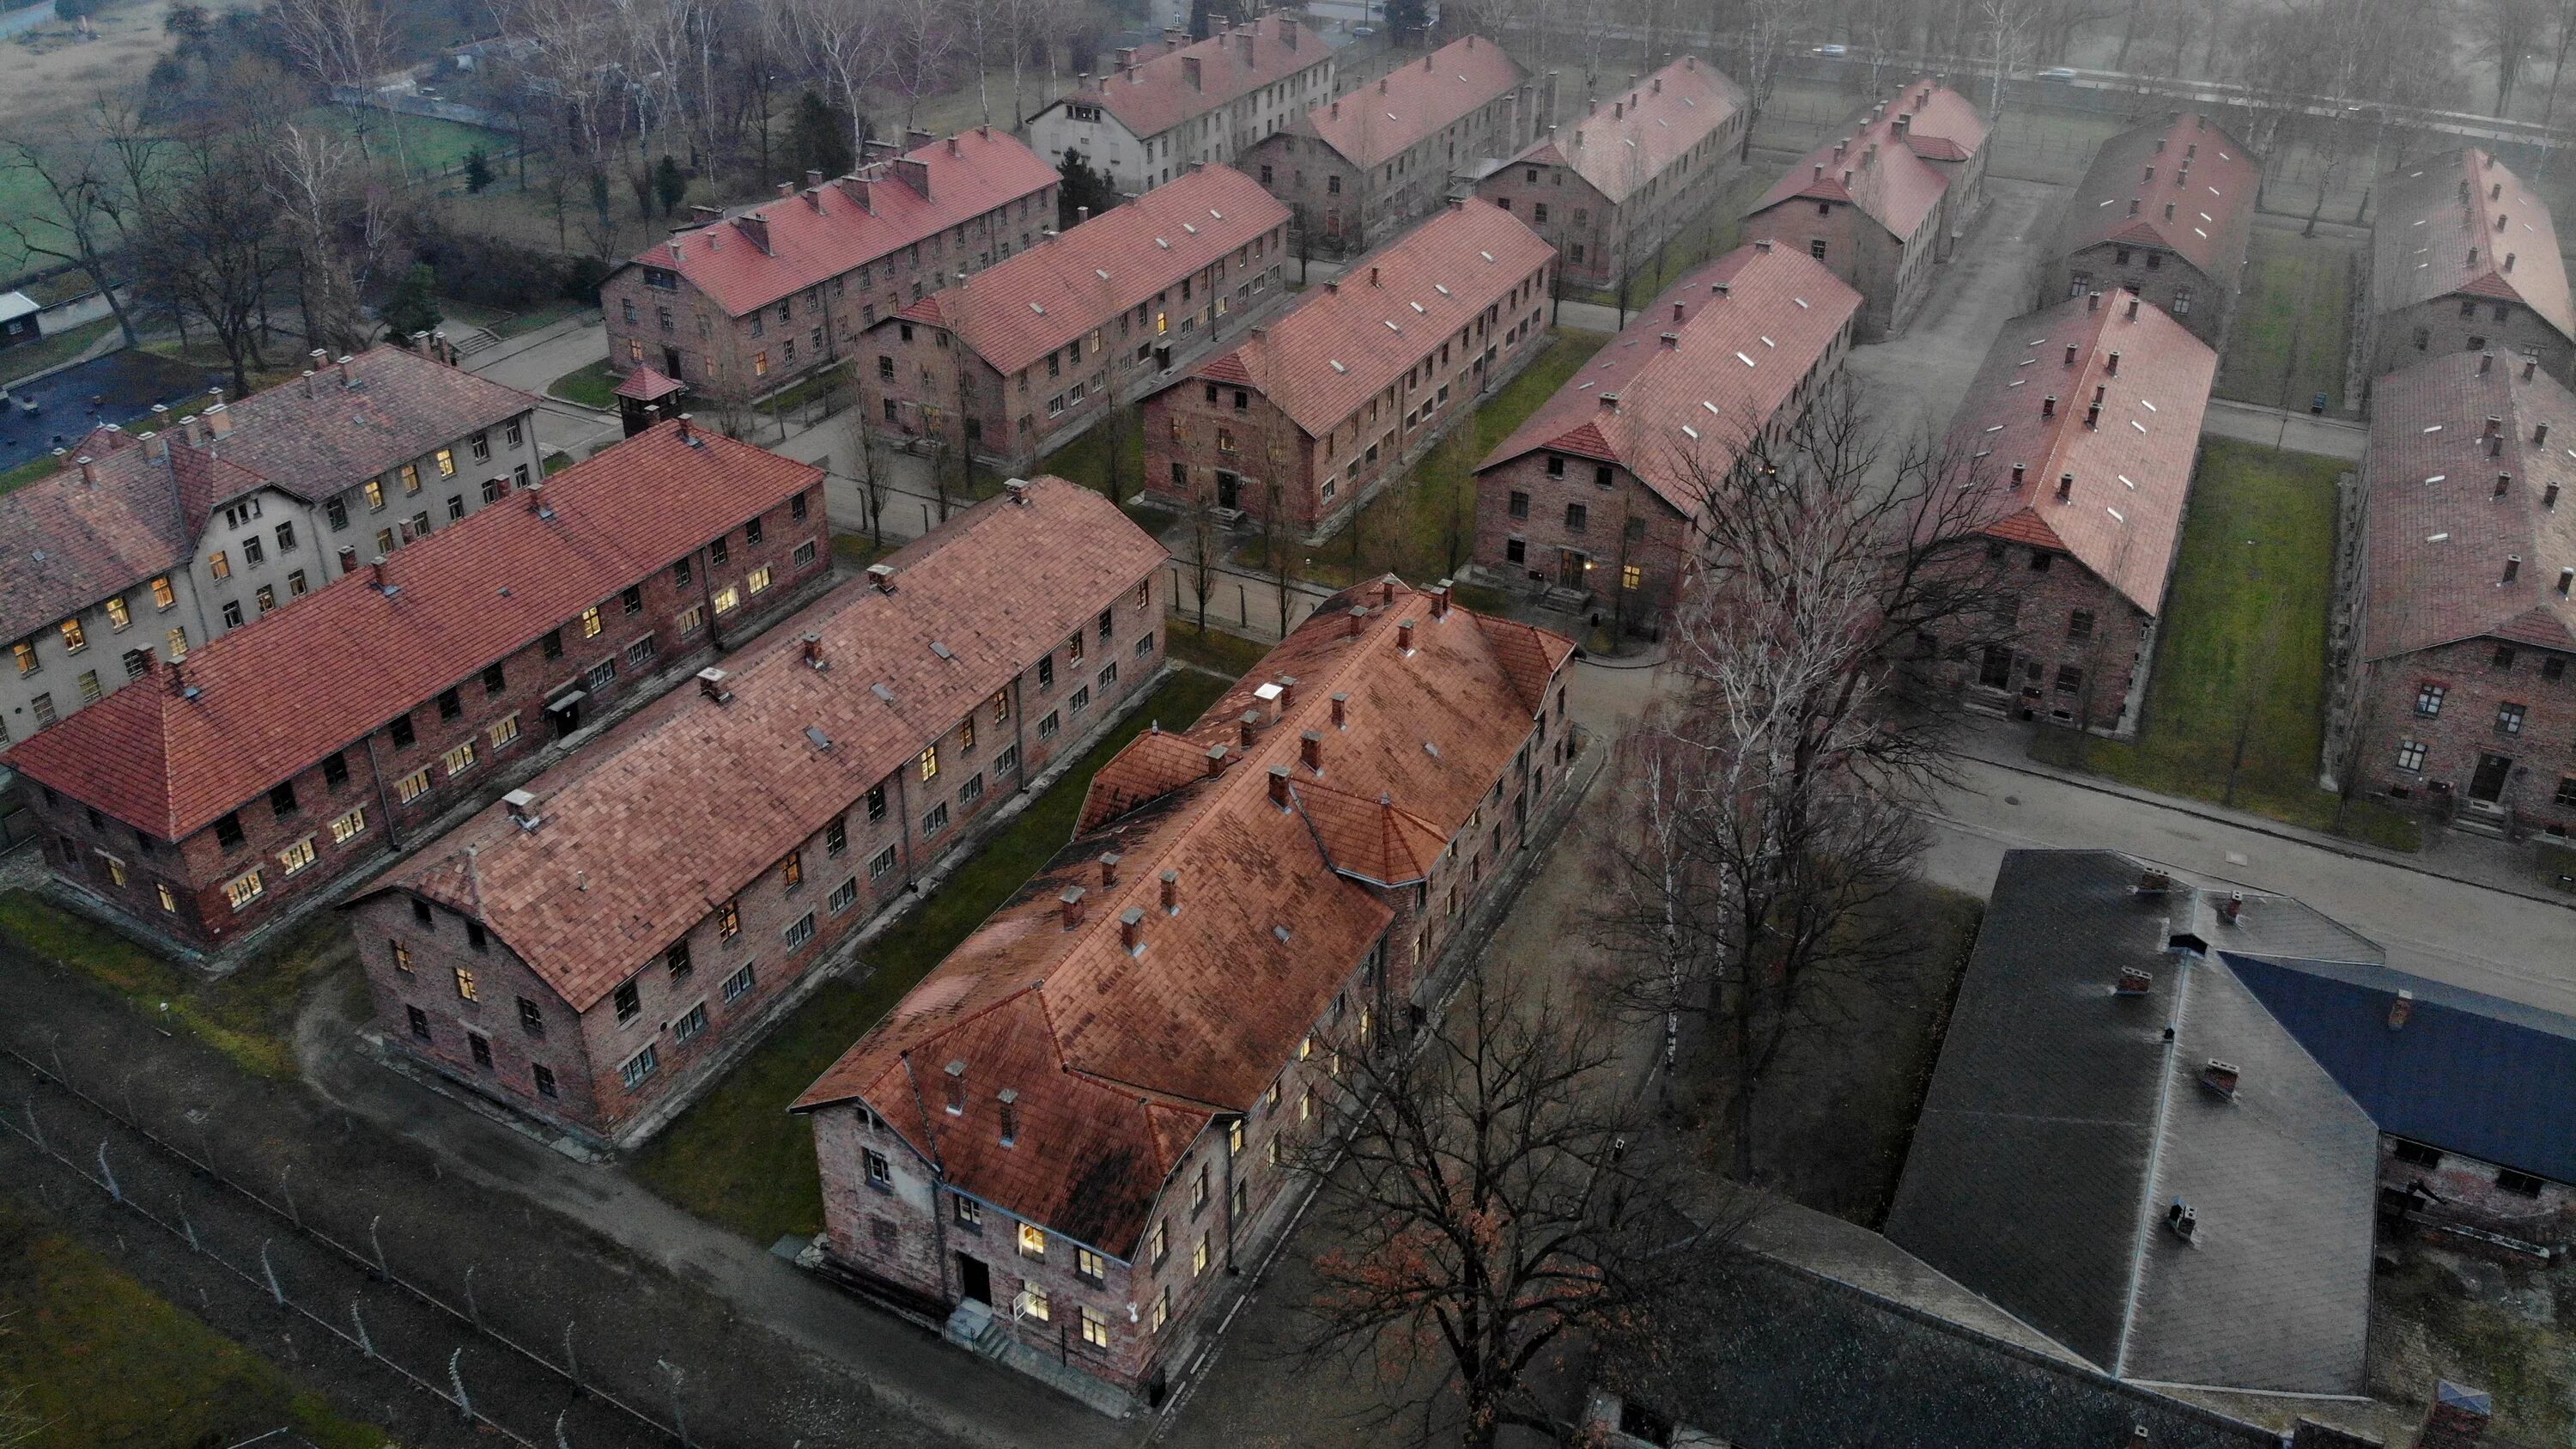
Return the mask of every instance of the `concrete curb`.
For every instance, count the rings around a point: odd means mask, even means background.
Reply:
[[[2430,867],[2416,860],[2254,818],[2222,814],[2176,799],[2032,763],[2010,761],[1972,753],[1964,758],[2003,770],[2160,808],[2192,819],[2233,828],[2316,849],[2350,859],[2408,870],[2448,881],[2576,912],[2576,899],[2557,898],[2536,890],[2525,890]]]

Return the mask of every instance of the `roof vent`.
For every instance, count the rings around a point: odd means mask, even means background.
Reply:
[[[2401,1030],[2410,1021],[2415,999],[2411,990],[2399,989],[2391,1001],[2387,1017],[2387,1025],[2390,1030]]]
[[[2207,1060],[2201,1069],[2198,1079],[2203,1086],[2223,1097],[2233,1099],[2237,1094],[2241,1074],[2238,1066],[2213,1057]]]
[[[697,671],[696,676],[703,696],[719,705],[729,703],[734,695],[724,686],[729,675],[721,668],[709,667]]]
[[[2219,914],[2222,920],[2231,925],[2239,924],[2244,904],[2244,897],[2241,891],[2231,893],[2229,897],[2219,905]]]
[[[866,571],[869,581],[877,592],[890,595],[897,591],[894,581],[896,571],[892,565],[884,563],[871,564]]]
[[[2114,990],[2115,996],[2128,997],[2144,996],[2151,991],[2154,977],[2151,971],[2141,966],[2127,965],[2120,968]]]
[[[819,751],[829,751],[833,744],[832,739],[817,726],[807,726],[803,732],[810,743]]]
[[[2187,1243],[2196,1237],[2197,1212],[2182,1199],[2178,1197],[2173,1200],[2166,1215],[2166,1225],[2175,1236]]]
[[[514,789],[503,797],[511,819],[524,830],[533,832],[541,823],[541,818],[537,812],[538,798],[534,793],[524,789]]]

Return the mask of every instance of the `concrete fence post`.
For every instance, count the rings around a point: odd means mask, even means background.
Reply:
[[[282,1287],[273,1267],[269,1254],[270,1240],[263,1239],[259,1249],[259,1258],[262,1270],[273,1299],[277,1305],[284,1306],[286,1302]]]
[[[31,1097],[25,1101],[25,1111],[30,1136],[40,1152],[51,1152],[43,1136]]]
[[[352,1319],[360,1349],[365,1356],[372,1359],[377,1356],[362,1316],[360,1302],[353,1300],[351,1306]]]
[[[97,1156],[102,1183],[109,1192],[113,1201],[121,1205],[124,1201],[119,1185],[110,1165],[107,1152],[108,1144],[107,1139],[103,1138],[99,1146]]]
[[[461,1377],[461,1363],[462,1347],[452,1351],[448,1367],[448,1374],[453,1392],[453,1399],[463,1417],[470,1423],[474,1416],[470,1400]]]

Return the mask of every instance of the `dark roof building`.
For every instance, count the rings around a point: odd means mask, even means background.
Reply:
[[[2378,1134],[2366,1114],[2227,965],[2238,954],[2378,964],[2378,948],[2292,901],[2276,897],[2234,898],[2113,853],[2016,851],[2007,856],[1961,990],[1886,1230],[1891,1240],[2123,1379],[2298,1393],[2357,1393],[2364,1374]],[[2188,1234],[2170,1222],[2178,1202],[2197,1215]]]
[[[2379,178],[2372,274],[2372,316],[2365,334],[2365,355],[2371,377],[2413,364],[2429,354],[2489,350],[2533,358],[2563,381],[2576,359],[2576,312],[2550,209],[2511,169],[2480,148],[2468,147]]]
[[[2126,292],[2166,311],[2214,347],[2223,346],[2242,279],[2262,176],[2260,166],[2245,148],[2201,113],[2174,111],[2103,141],[2067,209],[2041,286],[2040,305],[2091,292]]]

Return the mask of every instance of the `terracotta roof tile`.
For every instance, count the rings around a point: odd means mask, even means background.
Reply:
[[[1553,259],[1553,249],[1519,219],[1478,197],[1453,203],[1395,241],[1346,267],[1339,282],[1306,292],[1258,336],[1195,369],[1190,377],[1256,385],[1305,431],[1320,435],[1474,321],[1488,305]]]
[[[2373,386],[2371,436],[2363,468],[2367,497],[2363,658],[2383,659],[2463,639],[2489,637],[2576,652],[2576,605],[2557,588],[2563,570],[2576,567],[2576,421],[2576,395],[2544,372],[2525,380],[2518,360],[2497,356],[2483,373],[2479,354],[2456,353],[2387,375]],[[2520,559],[2514,583],[2501,582],[2507,558]],[[2486,436],[2487,418],[2497,419],[2496,437]],[[2499,474],[2508,480],[2502,498],[2495,491]],[[2534,442],[2535,429],[2546,427],[2545,442]]]
[[[167,471],[145,463],[142,449],[128,438],[101,430],[79,444],[79,455],[93,458],[87,476],[77,466],[0,495],[0,633],[19,640],[138,582],[177,569],[190,560],[195,532],[183,516],[180,496]]]
[[[2374,230],[2374,306],[2382,313],[2447,295],[2466,294],[2521,301],[2564,335],[2576,339],[2576,315],[2550,209],[2510,168],[2473,146],[2380,179],[2380,214]]]
[[[1123,753],[1154,758],[1130,782],[1178,773],[1176,745],[1239,744],[1239,716],[1272,707],[1259,691],[1293,677],[1273,719],[1216,779],[1199,771],[1113,817],[1095,800],[1084,818],[1098,820],[942,963],[801,1097],[800,1110],[860,1097],[941,1162],[949,1182],[1021,1216],[1132,1261],[1170,1164],[1212,1115],[1250,1110],[1393,916],[1374,892],[1334,867],[1318,837],[1362,855],[1372,815],[1403,859],[1432,854],[1460,833],[1524,739],[1551,675],[1572,653],[1565,639],[1454,609],[1435,619],[1431,601],[1388,579],[1332,599],[1182,734],[1143,735]],[[996,1091],[1017,1092],[1023,1135],[1012,1149],[1000,1146]],[[939,1080],[952,1060],[966,1064],[963,1111],[949,1115]],[[1322,779],[1298,763],[1305,732],[1322,735]],[[1120,884],[1102,888],[1095,857],[1111,848],[1122,855]],[[1060,896],[1073,884],[1086,889],[1080,925],[1068,929]],[[1142,910],[1141,952],[1121,945],[1119,916]],[[1271,803],[1271,767],[1290,770],[1290,806]],[[1178,913],[1162,911],[1160,873],[1177,872]],[[1398,625],[1414,620],[1415,651],[1398,650]],[[1333,725],[1331,695],[1345,695],[1345,726]],[[931,1110],[910,1106],[915,1081]],[[1351,632],[1351,607],[1370,609]],[[1043,1120],[1058,1136],[1032,1138]]]
[[[877,260],[899,249],[1060,183],[1059,172],[1014,137],[986,126],[908,152],[901,162],[872,163],[855,176],[751,208],[643,251],[628,264],[676,270],[734,317]],[[927,196],[900,176],[916,162],[926,178]],[[766,234],[766,249],[755,242],[746,218]]]
[[[615,396],[643,402],[651,402],[683,390],[684,385],[649,365],[640,363],[633,366],[613,391]]]
[[[1965,160],[1984,144],[1985,128],[1971,104],[1944,87],[1920,81],[1886,104],[1885,113],[1873,122],[1865,109],[1846,127],[1800,159],[1747,213],[1753,217],[1791,198],[1853,203],[1897,237],[1911,236],[1938,205],[1948,186],[1948,175],[1928,162]],[[1898,133],[1896,118],[1913,108],[1906,133]],[[1928,92],[1929,105],[1908,107]],[[1839,158],[1834,148],[1847,139],[1849,145]]]
[[[2180,113],[2125,130],[2102,143],[2068,207],[2056,247],[2061,256],[2108,241],[2158,247],[2178,253],[2203,273],[2232,285],[2244,262],[2261,175],[2260,167],[2240,143],[2198,113]]]
[[[1750,243],[1695,269],[1641,310],[1636,320],[1582,367],[1479,466],[1488,469],[1540,448],[1621,463],[1685,517],[1698,514],[1697,478],[1723,476],[1741,446],[1783,406],[1861,308],[1861,296],[1820,263],[1800,252]]]
[[[1547,164],[1568,166],[1613,203],[1624,201],[1632,190],[1660,175],[1678,159],[1742,111],[1745,95],[1734,81],[1695,57],[1685,56],[1629,88],[1628,93],[1568,123],[1502,165]]]
[[[1379,165],[1519,85],[1526,73],[1491,39],[1470,35],[1440,48],[1417,64],[1407,62],[1374,83],[1313,108],[1290,127],[1295,131],[1321,140],[1357,167]],[[1477,158],[1460,157],[1461,168]]]
[[[2151,305],[2113,296],[2092,307],[2076,298],[2006,323],[1953,421],[1953,437],[1997,483],[1986,533],[2064,549],[2145,613],[2159,615],[2194,468],[2217,355],[2179,324]],[[2068,503],[2055,496],[2060,479],[2071,472],[2075,481]],[[2009,487],[2009,470],[2018,463],[2027,471],[2022,487]],[[2085,422],[2098,389],[2103,398],[2097,423]],[[2044,398],[2055,396],[2054,416],[2045,416]]]
[[[381,344],[305,379],[289,381],[228,404],[229,432],[205,437],[204,451],[244,472],[315,504],[481,428],[496,427],[539,406],[537,398],[398,346]],[[235,494],[219,492],[209,500],[217,506]]]
[[[1154,570],[1164,551],[1098,493],[1050,476],[1032,482],[1023,505],[995,499],[966,512],[889,557],[898,591],[890,596],[860,582],[844,585],[725,660],[727,703],[686,688],[664,697],[522,787],[538,797],[539,828],[524,831],[496,804],[381,878],[373,889],[402,888],[440,900],[482,920],[577,1010],[586,1010],[708,913],[990,699],[1035,660]],[[826,668],[811,668],[801,639],[817,635]],[[656,851],[653,843],[686,839],[691,851]]]
[[[1249,178],[1227,167],[1209,165],[1106,211],[1069,231],[909,306],[899,316],[951,327],[989,364],[1006,377],[1234,252],[1288,221],[1289,210]]]
[[[1264,86],[1274,84],[1326,60],[1331,50],[1322,37],[1298,19],[1284,15],[1138,60],[1124,75],[1105,75],[1093,86],[1065,97],[1056,104],[1089,102],[1102,105],[1140,141],[1223,107]],[[1199,83],[1193,87],[1186,75],[1189,60],[1198,61]],[[1245,61],[1245,38],[1251,38],[1249,64]]]
[[[22,772],[165,840],[181,839],[284,780],[715,536],[820,481],[819,469],[701,431],[695,445],[680,442],[675,421],[638,435],[546,481],[547,520],[516,504],[486,508],[398,552],[385,566],[390,596],[365,572],[349,574],[191,652],[185,664],[186,698],[169,682],[119,690],[13,748],[4,759]]]

